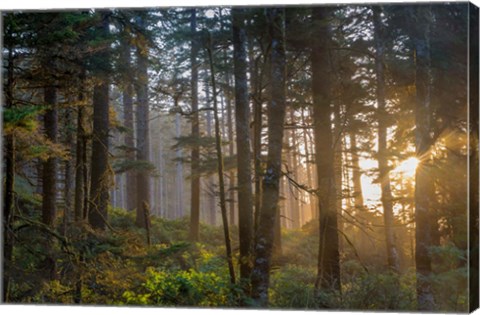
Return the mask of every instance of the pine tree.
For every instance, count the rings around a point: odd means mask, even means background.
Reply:
[[[108,208],[110,180],[109,161],[109,89],[110,59],[109,46],[107,43],[104,48],[98,52],[93,61],[98,68],[96,74],[98,81],[93,90],[93,132],[92,139],[91,174],[90,195],[89,199],[88,220],[92,227],[102,230],[106,228],[108,217]],[[100,20],[97,29],[99,35],[106,41],[109,34],[109,20],[110,12],[103,11],[98,14]]]
[[[249,119],[250,115],[248,94],[247,71],[246,40],[246,34],[244,18],[245,10],[241,9],[233,9],[232,13],[234,60],[235,94],[235,111],[237,156],[238,176],[238,212],[240,251],[240,274],[243,279],[250,279],[253,231],[253,202],[251,176],[251,161]]]
[[[268,108],[268,148],[267,163],[262,185],[262,199],[258,225],[255,236],[254,259],[254,267],[252,273],[252,296],[256,305],[264,307],[268,305],[268,291],[270,274],[272,251],[274,244],[275,221],[279,214],[278,202],[279,198],[279,189],[281,173],[281,158],[283,139],[283,129],[286,103],[285,94],[285,82],[286,78],[285,67],[285,57],[284,26],[285,8],[268,8],[267,13],[267,20],[272,48],[270,54],[270,89],[271,93]]]
[[[340,290],[340,269],[337,227],[336,192],[334,171],[332,123],[330,118],[332,113],[330,83],[331,78],[329,60],[329,31],[327,22],[330,17],[331,9],[317,7],[312,10],[312,25],[315,31],[312,40],[312,53],[311,58],[312,72],[313,115],[314,125],[316,162],[317,170],[320,232],[318,260],[318,270],[315,286],[318,294],[322,290]]]

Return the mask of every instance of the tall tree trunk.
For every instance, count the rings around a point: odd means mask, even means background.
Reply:
[[[86,149],[84,146],[85,131],[84,128],[84,105],[80,104],[78,108],[77,119],[76,151],[75,168],[75,181],[74,204],[74,218],[76,222],[81,221],[84,217],[84,196],[86,192],[84,190],[84,169],[86,166],[86,161],[83,160],[84,152]],[[79,99],[80,102],[83,102],[83,92],[80,92]],[[83,87],[83,80],[81,84]]]
[[[3,229],[3,242],[4,246],[3,251],[3,268],[2,272],[3,276],[2,291],[2,302],[9,302],[9,296],[12,258],[14,237],[12,229],[15,211],[14,202],[15,161],[16,157],[15,150],[15,139],[13,134],[6,134],[4,138],[5,144],[4,148],[5,170],[5,176],[4,197],[2,225]],[[13,48],[8,46],[7,73],[7,82],[5,86],[5,107],[10,109],[14,106],[13,101],[14,67]],[[5,43],[7,40],[7,34],[5,34]]]
[[[415,23],[413,41],[415,52],[415,64],[416,68],[415,77],[416,98],[415,117],[415,134],[416,156],[419,161],[416,171],[415,178],[415,232],[416,238],[415,257],[417,276],[417,302],[419,310],[435,310],[435,303],[430,282],[428,278],[431,274],[432,270],[429,249],[431,245],[431,208],[429,196],[430,188],[433,184],[429,175],[430,150],[431,142],[430,136],[431,124],[431,86],[432,82],[430,48],[430,34],[431,12],[430,6],[416,6],[413,16]]]
[[[77,222],[84,221],[86,209],[85,197],[87,194],[87,190],[85,182],[86,180],[85,176],[87,168],[86,153],[86,148],[85,119],[84,97],[85,79],[85,72],[82,72],[80,76],[80,86],[78,96],[79,105],[77,113],[76,149],[75,154],[75,179],[74,202],[74,221]],[[82,278],[81,273],[79,270],[75,276],[74,304],[81,304],[82,298]],[[83,263],[84,259],[83,254],[80,254],[79,261]]]
[[[150,157],[149,124],[148,82],[148,44],[143,34],[138,34],[136,51],[137,59],[137,74],[135,86],[137,97],[136,120],[136,136],[137,161],[148,162]],[[150,180],[148,171],[145,169],[137,170],[136,183],[136,193],[137,197],[136,204],[136,226],[146,229],[149,223],[145,221],[147,217],[145,211],[149,208],[150,198]],[[143,17],[139,17],[137,22],[138,26],[141,30],[145,30],[145,25]]]
[[[127,129],[124,140],[126,149],[126,158],[131,161],[135,160],[134,122],[133,99],[133,86],[131,76],[132,67],[131,66],[131,48],[128,39],[129,33],[128,35],[129,30],[125,29],[122,37],[121,38],[121,44],[122,48],[121,53],[122,64],[124,73],[122,74],[123,80],[122,96],[124,115],[124,124]],[[126,172],[126,207],[129,212],[136,208],[137,203],[136,198],[136,178],[135,171],[130,170]]]
[[[343,212],[343,155],[343,129],[341,117],[341,103],[337,101],[334,105],[334,126],[333,133],[334,167],[334,174],[336,191],[335,204],[336,210],[339,215],[340,213],[340,222],[338,222],[338,226],[341,231],[343,224],[342,216]]]
[[[109,140],[109,75],[110,69],[109,65],[110,59],[109,48],[105,48],[96,55],[97,61],[102,63],[102,69],[97,70],[97,76],[100,81],[94,86],[93,97],[93,116],[91,177],[90,188],[91,193],[89,197],[90,203],[88,211],[88,219],[91,226],[96,229],[104,230],[106,226],[108,217],[108,210],[110,175],[108,160]],[[98,30],[99,35],[106,39],[109,34],[109,29],[108,12],[104,11],[101,15],[102,20]]]
[[[180,217],[184,217],[184,179],[183,174],[182,149],[178,148],[176,151],[176,193],[176,206],[178,209],[177,213]],[[181,136],[181,122],[180,115],[179,111],[175,115],[175,131],[177,139]],[[178,99],[174,99],[175,107],[179,107],[178,103]]]
[[[252,141],[254,166],[253,170],[254,174],[254,231],[256,231],[258,225],[261,203],[261,194],[262,196],[261,188],[262,184],[261,179],[262,166],[261,155],[261,145],[262,123],[262,89],[261,84],[262,80],[259,72],[258,61],[255,57],[254,46],[254,37],[250,34],[247,33],[248,55],[248,70],[250,74],[250,91],[253,108],[253,130]],[[251,27],[251,21],[249,21],[249,27]]]
[[[362,175],[359,163],[359,155],[357,145],[357,137],[354,132],[350,132],[349,136],[350,142],[350,149],[351,159],[353,191],[353,195],[355,210],[356,211],[362,210],[364,206],[363,194],[361,182],[361,175]]]
[[[308,128],[303,129],[303,142],[305,149],[305,154],[307,182],[309,188],[312,189],[313,185],[312,173],[313,169],[311,162],[311,154],[309,149],[310,145],[310,140],[307,135],[309,133]],[[307,196],[309,201],[309,205],[311,213],[311,219],[315,218],[315,214],[317,211],[317,198],[310,193]],[[305,111],[302,107],[302,125],[307,127],[307,125],[305,114]]]
[[[191,67],[191,96],[192,126],[191,134],[193,139],[198,139],[200,135],[199,128],[198,96],[198,66],[197,62],[198,48],[198,44],[195,38],[196,34],[196,9],[191,9],[190,28],[190,33],[192,37],[191,44],[191,53],[190,57]],[[199,145],[194,145],[191,152],[191,203],[190,224],[189,239],[192,241],[199,241],[199,236],[200,203],[200,176],[199,172],[200,154]]]
[[[235,147],[233,127],[233,113],[231,85],[231,77],[228,65],[228,61],[227,49],[223,49],[223,61],[225,69],[224,73],[225,81],[224,96],[225,94],[226,110],[227,110],[228,144],[229,156],[234,156],[235,152]],[[235,169],[232,168],[229,173],[229,188],[228,190],[229,194],[228,198],[229,202],[229,219],[231,225],[235,225],[236,218],[235,215]],[[225,25],[224,21],[222,17],[222,8],[220,8],[219,13],[220,27],[222,32],[225,32]],[[222,131],[225,135],[225,125],[226,124],[222,123]],[[224,111],[222,106],[222,119],[224,116]],[[223,97],[222,99],[222,105],[223,103]]]
[[[224,170],[222,150],[222,139],[220,129],[220,125],[218,113],[217,95],[216,88],[216,84],[211,42],[211,37],[210,42],[207,51],[209,60],[211,76],[214,117],[216,154],[217,160],[220,204],[226,248],[226,253],[231,283],[235,285],[235,274],[233,264],[231,245],[227,213],[224,180]]]
[[[312,67],[313,112],[315,143],[315,151],[317,171],[320,233],[319,237],[318,270],[315,286],[317,294],[322,290],[340,290],[340,277],[339,244],[337,228],[336,192],[334,170],[334,150],[332,140],[331,105],[330,84],[331,78],[329,62],[329,50],[330,33],[326,22],[330,15],[330,9],[318,7],[313,9],[312,15],[313,23],[315,28],[312,40],[312,53],[311,57]]]
[[[56,215],[56,182],[57,162],[55,157],[51,157],[43,162],[42,173],[43,192],[42,193],[42,222],[49,226],[53,226]],[[58,124],[57,101],[56,90],[53,86],[49,86],[44,89],[44,101],[49,107],[44,116],[44,126],[47,139],[54,143],[57,143]]]
[[[296,135],[295,128],[290,130],[289,135],[291,143],[291,146],[288,153],[289,155],[289,166],[292,173],[293,178],[298,181],[298,152]],[[288,194],[290,195],[289,204],[289,208],[290,208],[292,228],[297,229],[301,226],[300,217],[300,210],[298,201],[300,197],[294,190],[288,188]],[[294,108],[290,108],[289,117],[290,115],[290,123],[293,127],[296,125],[295,118],[295,112]]]
[[[280,186],[283,133],[286,102],[285,91],[286,69],[284,33],[284,26],[285,8],[268,8],[266,14],[269,27],[271,46],[271,54],[270,58],[271,68],[270,74],[271,96],[268,108],[268,150],[266,172],[263,179],[262,188],[262,200],[258,226],[255,237],[255,246],[254,250],[255,256],[254,267],[252,273],[252,296],[256,305],[264,307],[268,306],[268,292],[274,232],[275,220],[278,214],[279,184]]]
[[[68,223],[72,220],[72,194],[74,187],[74,170],[71,159],[66,159],[64,163],[65,170],[64,203],[63,228],[63,232],[66,233]],[[66,108],[65,117],[65,123],[68,127],[66,129],[66,133],[65,142],[67,146],[70,146],[72,152],[74,149],[74,135],[72,131],[72,126],[74,125],[72,108]]]
[[[379,6],[372,6],[373,14],[374,34],[375,48],[375,64],[376,86],[377,111],[378,129],[378,156],[379,174],[381,189],[381,199],[383,207],[384,228],[386,244],[387,260],[388,266],[391,270],[398,271],[399,267],[399,258],[395,243],[393,227],[394,221],[393,205],[388,162],[387,133],[387,122],[388,114],[385,107],[386,103],[385,89],[384,52],[385,48],[384,29],[381,19],[382,8]]]
[[[54,229],[56,217],[57,171],[57,157],[50,157],[43,162],[42,171],[42,223]],[[49,107],[44,115],[44,126],[47,139],[53,143],[57,143],[58,125],[57,92],[52,79],[47,81],[48,86],[44,87],[44,103]],[[52,244],[54,240],[49,234],[46,234],[44,249],[46,253],[44,262],[47,274],[46,275],[46,280],[52,280],[56,278],[56,262],[53,253],[53,248]],[[47,63],[48,67],[53,67],[50,61]]]
[[[89,139],[88,132],[84,132],[88,126],[88,130],[92,130],[91,132],[93,135],[93,128],[92,123],[86,124],[84,119],[82,139],[83,143],[82,161],[83,161],[83,194],[83,220],[88,221],[89,213],[90,199],[91,169],[88,167],[89,163],[89,156],[92,156],[90,151],[91,145]],[[84,108],[84,114],[86,111]]]
[[[208,215],[207,212],[208,211],[211,219],[216,219],[217,205],[215,199],[215,187],[216,183],[213,175],[207,175],[205,179],[207,195],[204,201],[205,211],[204,215]],[[206,126],[206,134],[208,138],[215,138],[213,127],[214,129],[214,120],[212,110],[208,109],[205,114]],[[205,91],[206,101],[205,108],[211,108],[212,97],[210,95],[210,84],[208,78],[206,78],[205,85]]]
[[[240,256],[239,260],[240,266],[240,277],[244,279],[249,279],[251,272],[252,247],[253,235],[253,199],[251,179],[252,172],[251,165],[249,118],[250,114],[248,89],[247,74],[246,35],[244,18],[245,10],[233,8],[232,13],[233,41],[234,51],[235,102],[235,112],[237,156],[238,178],[238,211]]]

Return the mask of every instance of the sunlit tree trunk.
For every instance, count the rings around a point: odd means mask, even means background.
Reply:
[[[334,105],[334,123],[333,136],[334,158],[334,173],[336,192],[335,203],[336,203],[335,207],[337,212],[339,214],[339,222],[337,222],[337,225],[340,230],[343,231],[343,222],[342,218],[343,208],[343,145],[343,123],[341,117],[341,105],[339,101],[336,101]],[[340,240],[340,248],[342,245],[341,238]]]
[[[417,276],[417,305],[419,310],[435,310],[435,303],[430,282],[428,278],[432,273],[431,259],[429,248],[431,244],[431,221],[430,188],[433,184],[429,175],[431,158],[430,153],[431,141],[430,137],[432,108],[431,103],[431,86],[432,82],[430,48],[430,36],[431,10],[430,6],[416,6],[414,9],[413,18],[416,24],[413,31],[413,41],[415,53],[415,81],[416,95],[415,118],[415,134],[416,156],[419,161],[415,176],[415,232],[416,238],[415,257]]]
[[[251,167],[250,137],[249,122],[250,115],[247,74],[246,35],[243,9],[232,9],[232,16],[234,59],[235,95],[235,112],[237,156],[238,176],[238,219],[239,225],[240,261],[240,275],[242,279],[250,279],[253,233],[253,199],[251,179],[252,172]]]
[[[90,203],[88,211],[88,217],[90,225],[94,228],[104,230],[106,227],[108,216],[107,206],[108,208],[110,178],[108,153],[109,145],[109,74],[110,70],[109,65],[110,58],[109,49],[106,48],[96,54],[97,62],[102,63],[102,68],[97,70],[97,75],[99,82],[94,86],[93,97],[93,122],[92,141],[91,170]],[[98,32],[104,39],[108,37],[109,29],[108,13],[105,11],[100,14],[102,19],[101,24],[98,28]]]
[[[217,95],[216,86],[215,74],[213,60],[213,56],[211,44],[211,37],[207,49],[209,60],[211,77],[212,87],[213,107],[215,135],[216,156],[217,160],[218,181],[219,187],[220,206],[222,218],[225,241],[226,249],[226,253],[231,284],[235,284],[235,273],[233,265],[232,253],[227,214],[226,201],[224,182],[224,168],[222,150],[222,139],[220,129],[220,123],[218,113]]]
[[[309,188],[312,189],[313,185],[312,172],[313,172],[311,151],[309,150],[311,141],[308,136],[309,130],[307,127],[307,124],[305,111],[302,107],[302,125],[306,127],[303,131],[303,142],[305,149],[305,157],[306,163],[305,167],[306,169],[307,183]],[[317,201],[315,197],[309,192],[307,197],[309,201],[310,211],[310,217],[311,219],[315,217],[317,207],[316,205]]]
[[[286,100],[285,95],[285,61],[284,24],[285,8],[268,8],[266,11],[269,28],[271,43],[270,61],[271,65],[270,70],[271,97],[268,107],[268,147],[267,164],[262,186],[262,200],[259,220],[255,238],[255,259],[252,274],[252,297],[256,306],[268,307],[268,291],[275,222],[278,212],[279,189],[281,173],[281,159]]]
[[[250,88],[253,107],[253,140],[254,180],[254,229],[255,231],[258,225],[261,203],[262,186],[261,183],[261,171],[262,167],[261,160],[261,144],[262,122],[262,93],[260,85],[261,79],[255,57],[254,50],[253,35],[248,35],[248,45],[250,82]]]
[[[296,135],[295,128],[291,128],[289,135],[291,146],[288,153],[289,159],[289,165],[292,176],[294,180],[298,181],[298,151]],[[300,211],[298,202],[299,196],[297,191],[293,189],[289,189],[287,193],[290,195],[289,203],[289,207],[291,215],[291,226],[296,229],[300,227]],[[289,115],[290,120],[290,124],[295,127],[296,123],[294,109],[290,107]]]
[[[364,204],[363,193],[361,181],[361,175],[362,175],[359,163],[359,154],[357,146],[357,137],[354,132],[350,132],[349,136],[350,142],[350,150],[351,160],[352,174],[353,194],[352,194],[354,201],[355,211],[363,210]]]
[[[374,37],[375,45],[375,64],[376,86],[377,113],[378,125],[378,157],[379,173],[381,189],[381,199],[383,207],[383,211],[387,258],[387,262],[390,269],[398,271],[399,267],[398,254],[395,243],[393,227],[394,223],[394,218],[392,196],[389,171],[388,159],[387,136],[387,126],[386,122],[388,114],[385,108],[386,102],[385,89],[384,52],[385,48],[384,29],[381,19],[382,10],[380,6],[373,6]]]
[[[148,46],[144,35],[138,34],[136,51],[137,59],[137,74],[135,86],[137,97],[136,120],[136,137],[137,161],[149,161],[150,155],[149,122],[148,82]],[[136,226],[145,228],[149,225],[148,216],[145,212],[149,207],[150,199],[150,178],[147,170],[143,169],[137,171],[136,182]],[[141,30],[145,29],[145,23],[142,17],[138,17],[138,25]]]
[[[191,9],[190,26],[190,33],[192,37],[191,44],[191,53],[190,57],[191,69],[191,109],[192,113],[191,126],[191,134],[193,139],[198,139],[200,135],[199,128],[198,97],[198,65],[197,63],[198,47],[196,36],[196,9]],[[199,241],[199,236],[200,203],[200,177],[199,173],[200,151],[198,145],[194,145],[191,152],[191,203],[189,239],[192,241]]]
[[[313,113],[314,125],[316,162],[317,170],[320,232],[318,260],[318,271],[315,286],[317,297],[321,290],[340,290],[340,275],[339,244],[337,228],[336,192],[334,170],[334,150],[332,141],[331,102],[329,62],[329,40],[330,33],[326,22],[330,16],[330,9],[318,7],[313,9],[312,16],[314,31],[312,39],[312,53],[311,58],[312,70]]]

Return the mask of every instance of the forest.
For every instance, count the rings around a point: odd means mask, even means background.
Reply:
[[[478,308],[478,86],[478,8],[467,2],[418,4],[351,4],[331,5],[171,7],[132,9],[31,10],[2,12],[2,302],[16,304],[146,305],[161,307],[212,307],[253,309],[374,310],[465,312]]]

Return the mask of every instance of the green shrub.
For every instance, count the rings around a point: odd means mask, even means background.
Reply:
[[[313,295],[316,272],[314,268],[306,268],[296,265],[287,265],[272,273],[270,280],[270,306],[276,308],[290,308],[297,309],[316,308],[316,303]]]
[[[401,310],[411,310],[415,309],[416,290],[415,289],[415,275],[412,270],[402,275],[399,275],[392,272],[385,272],[381,273],[377,272],[368,273],[364,272],[359,274],[357,278],[353,278],[342,285],[342,308],[349,309]]]
[[[180,270],[175,272],[163,270],[159,271],[149,268],[146,273],[147,278],[146,282],[142,285],[141,292],[126,291],[123,295],[125,304],[148,305],[181,306],[230,306],[235,299],[233,295],[229,281],[224,277],[220,276],[213,272],[199,272],[193,269],[185,270]]]

